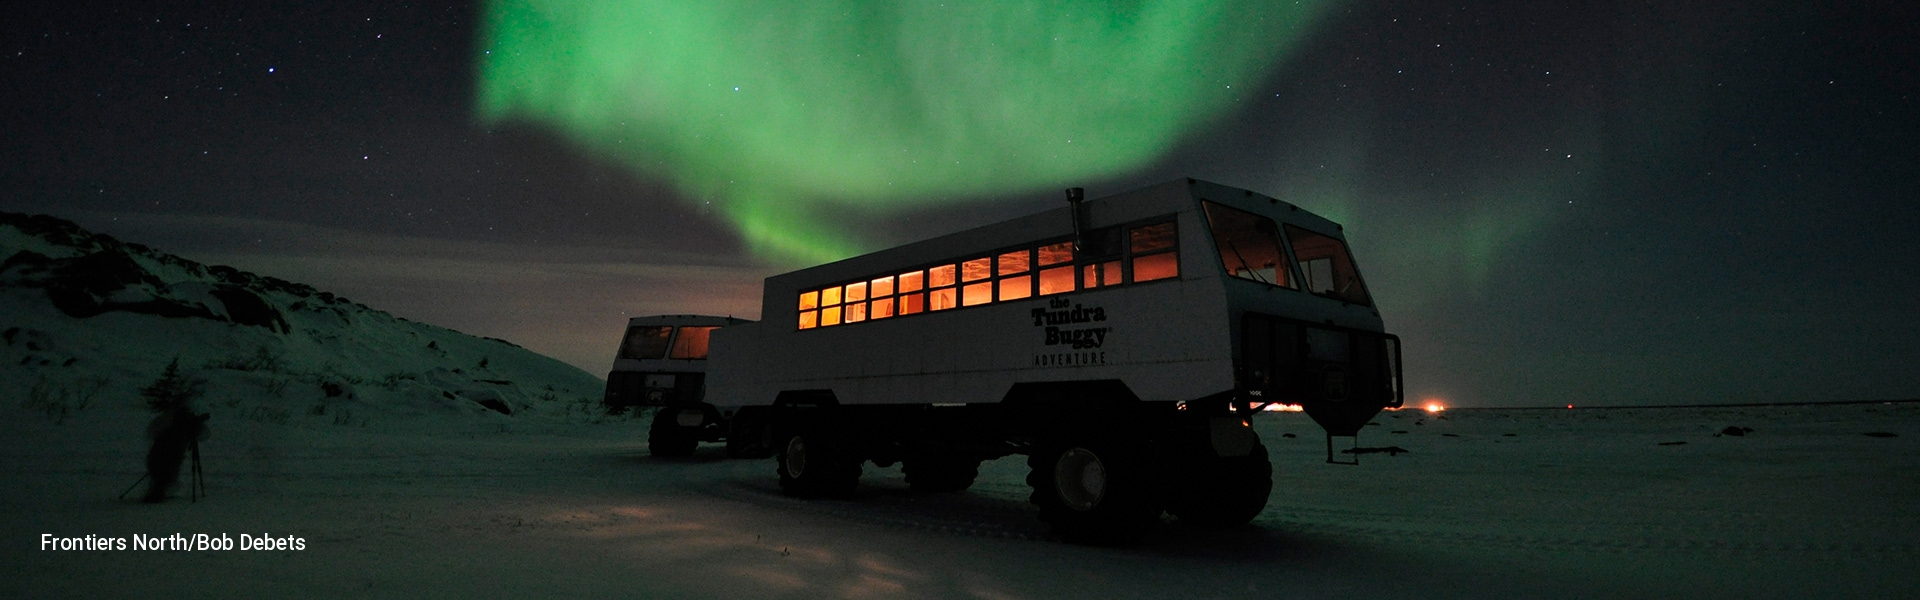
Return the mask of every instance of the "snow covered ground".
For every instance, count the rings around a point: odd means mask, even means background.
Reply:
[[[868,468],[854,500],[802,501],[779,496],[770,460],[729,461],[710,443],[691,459],[652,459],[645,448],[645,421],[475,415],[390,417],[368,427],[299,418],[276,422],[215,410],[214,435],[202,447],[208,497],[149,506],[114,497],[141,475],[143,414],[98,410],[55,421],[19,411],[0,421],[0,462],[11,476],[0,497],[0,597],[952,597],[957,598],[1162,597],[1407,598],[1458,597],[1732,598],[1913,597],[1920,584],[1920,403],[1739,408],[1402,412],[1381,415],[1361,443],[1405,446],[1411,454],[1364,456],[1360,466],[1327,466],[1319,430],[1300,413],[1263,415],[1258,425],[1274,457],[1277,484],[1270,505],[1250,528],[1222,531],[1166,525],[1132,548],[1084,548],[1054,541],[1032,515],[1019,456],[990,462],[971,491],[935,497],[909,494],[897,469]],[[303,551],[43,551],[40,538],[176,534],[299,536]],[[1753,429],[1745,436],[1714,436],[1728,425]]]

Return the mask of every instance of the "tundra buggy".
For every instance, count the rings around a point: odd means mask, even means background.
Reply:
[[[609,374],[603,402],[609,414],[621,414],[632,408],[657,407],[649,434],[650,453],[659,456],[683,456],[692,454],[701,441],[719,441],[725,438],[726,425],[717,409],[704,400],[711,333],[719,328],[749,322],[728,317],[693,315],[662,315],[630,318]]]
[[[1072,189],[1067,207],[775,276],[765,280],[761,321],[733,323],[712,332],[705,400],[725,425],[730,455],[774,455],[781,489],[794,497],[846,496],[855,488],[864,464],[900,465],[914,491],[950,492],[970,487],[983,460],[1026,455],[1032,501],[1056,534],[1075,542],[1118,542],[1138,537],[1164,513],[1200,524],[1242,525],[1261,513],[1271,492],[1271,462],[1249,419],[1269,403],[1297,404],[1327,431],[1329,462],[1334,436],[1354,436],[1378,411],[1403,404],[1398,337],[1387,334],[1338,224],[1276,198],[1198,180],[1185,179],[1086,202]]]

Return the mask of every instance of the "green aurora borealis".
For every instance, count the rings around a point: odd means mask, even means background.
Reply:
[[[816,263],[862,251],[861,240],[833,215],[1043,188],[1124,172],[1159,158],[1189,132],[1217,117],[1282,59],[1315,18],[1320,4],[1213,1],[930,3],[738,1],[710,2],[496,0],[487,8],[478,63],[478,114],[485,122],[528,121],[551,127],[594,153],[648,176],[670,180],[687,196],[726,216],[759,256]]]

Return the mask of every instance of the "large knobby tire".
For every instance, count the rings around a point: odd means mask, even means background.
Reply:
[[[1182,483],[1166,508],[1168,512],[1186,524],[1216,527],[1234,527],[1246,525],[1264,510],[1272,491],[1272,468],[1266,449],[1262,444],[1255,443],[1249,455],[1241,457],[1204,456],[1187,462],[1180,469]]]
[[[852,495],[861,474],[861,462],[848,455],[832,436],[812,431],[805,431],[788,438],[777,454],[778,472],[782,492],[789,496],[805,498],[844,497]]]
[[[981,459],[961,456],[935,454],[903,460],[902,469],[911,491],[925,493],[939,493],[963,491],[970,487],[978,476]]]
[[[648,436],[650,455],[661,457],[682,457],[692,455],[698,447],[699,441],[695,432],[678,426],[675,420],[678,409],[662,408],[655,412]]]
[[[1108,437],[1095,435],[1079,435],[1044,444],[1029,456],[1030,473],[1027,482],[1033,490],[1030,500],[1040,508],[1039,518],[1064,540],[1071,543],[1117,544],[1135,541],[1156,524],[1162,511],[1160,482],[1147,453]]]

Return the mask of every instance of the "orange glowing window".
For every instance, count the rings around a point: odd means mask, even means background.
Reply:
[[[679,328],[669,358],[673,359],[702,360],[706,359],[708,355],[710,334],[714,330],[719,328],[711,326],[701,327],[688,326]]]
[[[1072,261],[1072,242],[1063,242],[1040,247],[1038,251],[1038,265],[1042,267]]]
[[[1142,282],[1177,277],[1179,269],[1177,252],[1164,252],[1142,256],[1137,256],[1132,259],[1133,265],[1133,281]]]
[[[925,294],[917,293],[899,296],[899,314],[903,315],[920,313],[926,310],[926,298]]]
[[[837,306],[821,309],[821,313],[820,326],[831,326],[841,324],[841,312],[842,308]]]
[[[867,284],[864,282],[846,285],[844,294],[846,302],[853,302],[867,299]]]
[[[867,302],[856,302],[845,305],[845,309],[844,318],[847,323],[852,323],[866,320],[866,314]]]
[[[964,285],[962,291],[962,305],[967,306],[974,306],[986,304],[992,302],[992,295],[993,287],[991,281],[983,281]]]
[[[816,290],[800,294],[798,309],[803,310],[810,310],[818,307],[819,294]]]
[[[1232,277],[1273,285],[1292,288],[1296,287],[1287,264],[1287,258],[1280,245],[1277,225],[1268,217],[1210,202],[1202,202],[1225,271]]]
[[[890,317],[895,314],[895,298],[888,297],[871,302],[868,317],[871,319],[880,319]]]
[[[963,262],[961,266],[961,281],[966,282],[980,281],[991,276],[991,257],[986,257]]]
[[[976,306],[991,303],[993,299],[992,294],[993,286],[991,281],[982,281],[977,283],[963,284],[960,289],[961,306]]]
[[[818,323],[818,311],[804,311],[799,314],[799,329],[810,329],[816,327]]]
[[[888,276],[875,279],[870,282],[870,291],[872,296],[877,298],[894,294],[894,277]]]
[[[823,290],[822,295],[821,304],[824,306],[836,305],[841,303],[841,288],[837,286]]]
[[[1024,249],[1000,254],[996,260],[996,276],[1002,276],[1014,275],[1027,272],[1031,266],[1032,252]]]
[[[1074,268],[1070,265],[1041,270],[1039,277],[1039,294],[1045,295],[1069,292],[1074,291]]]
[[[1020,299],[1030,297],[1033,292],[1032,287],[1033,283],[1031,275],[1021,275],[1021,276],[1001,278],[996,282],[998,286],[998,300],[1003,301]]]
[[[1118,284],[1121,280],[1121,270],[1119,261],[1111,261],[1106,263],[1083,265],[1082,287],[1087,289]]]
[[[1175,234],[1174,223],[1168,222],[1159,224],[1135,228],[1130,231],[1130,251],[1135,254],[1142,254],[1172,248],[1175,244]]]
[[[923,271],[912,271],[914,272],[904,273],[898,276],[898,291],[902,293],[918,291],[922,289],[925,277]]]
[[[935,311],[950,309],[957,306],[957,298],[956,289],[951,287],[947,287],[933,290],[928,293],[929,299],[928,298],[929,309]]]
[[[934,288],[954,285],[956,272],[954,265],[944,265],[928,269],[929,286]]]

